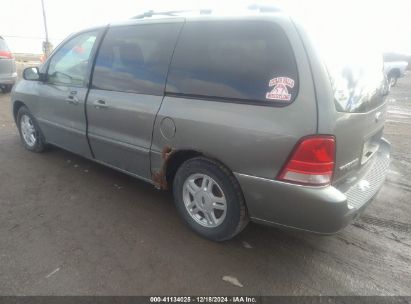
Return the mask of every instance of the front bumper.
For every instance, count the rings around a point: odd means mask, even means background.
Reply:
[[[321,187],[313,187],[303,186],[241,174],[235,174],[242,188],[250,216],[252,221],[275,226],[280,226],[324,234],[335,233],[350,223],[365,207],[377,193],[382,186],[389,166],[390,156],[390,144],[383,139],[376,155],[356,174],[356,181],[350,184],[336,185]]]

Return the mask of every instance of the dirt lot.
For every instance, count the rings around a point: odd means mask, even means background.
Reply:
[[[44,154],[35,154],[25,151],[22,146],[10,112],[10,95],[0,95],[0,295],[183,295],[229,294],[266,295],[411,295],[411,77],[402,79],[389,97],[389,114],[384,135],[393,143],[392,163],[386,183],[376,199],[368,208],[362,218],[334,236],[324,237],[301,233],[286,232],[252,224],[234,240],[223,243],[213,243],[191,233],[178,218],[170,194],[157,191],[149,185],[56,148]],[[224,275],[236,278],[244,287],[239,287],[223,280]]]

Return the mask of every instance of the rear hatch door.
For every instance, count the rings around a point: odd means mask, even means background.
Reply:
[[[340,54],[335,62],[328,62],[327,67],[333,91],[333,98],[336,111],[336,119],[333,133],[336,138],[336,166],[333,181],[337,182],[353,175],[370,161],[378,150],[381,142],[386,114],[386,104],[385,99],[387,84],[383,71],[383,59],[379,53],[353,51],[352,53]]]
[[[318,112],[318,133],[334,135],[336,139],[336,157],[333,181],[334,185],[355,179],[366,165],[371,163],[380,146],[386,113],[385,97],[388,86],[383,70],[382,42],[377,35],[370,35],[376,31],[374,27],[364,21],[362,14],[357,21],[351,13],[348,21],[347,16],[339,10],[346,8],[342,4],[341,7],[330,9],[330,14],[321,14],[321,18],[307,18],[308,14],[301,15],[299,26],[300,33],[305,41],[312,65],[312,71],[316,89]],[[347,13],[353,12],[351,6]]]

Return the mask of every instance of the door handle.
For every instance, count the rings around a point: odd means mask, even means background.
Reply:
[[[79,104],[79,99],[73,94],[74,95],[70,95],[66,98],[66,102],[70,104],[76,105]]]
[[[106,109],[110,107],[106,104],[106,102],[105,101],[100,99],[101,100],[97,100],[93,102],[94,107],[97,109]]]

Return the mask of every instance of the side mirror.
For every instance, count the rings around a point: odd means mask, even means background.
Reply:
[[[23,77],[25,80],[34,81],[39,81],[40,79],[40,73],[38,67],[28,67],[30,68],[25,68],[23,72]]]

